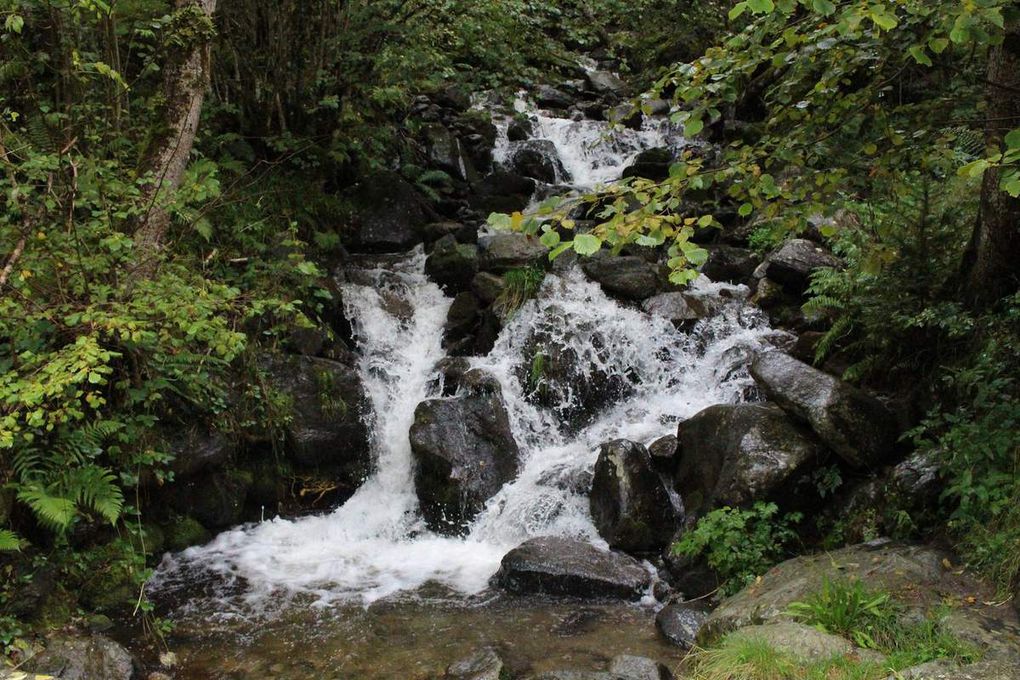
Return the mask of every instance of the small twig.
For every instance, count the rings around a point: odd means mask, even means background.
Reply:
[[[2,272],[0,272],[0,291],[4,287],[17,261],[23,252],[27,241],[27,236],[22,236],[18,242],[15,248]]]

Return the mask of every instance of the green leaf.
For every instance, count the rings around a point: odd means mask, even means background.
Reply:
[[[752,213],[753,209],[753,205],[748,202],[744,202],[738,209],[738,215],[741,217],[747,217]]]
[[[747,0],[748,8],[754,12],[759,13],[771,13],[775,8],[774,0]]]
[[[932,66],[933,62],[932,61],[925,52],[923,46],[915,45],[909,48],[908,53],[914,58],[917,63],[927,66]]]
[[[552,229],[543,233],[539,239],[540,243],[548,248],[555,248],[560,242],[561,238],[558,232]]]
[[[684,127],[684,137],[693,137],[702,131],[704,127],[704,123],[702,119],[692,117],[687,120]]]
[[[4,529],[0,529],[0,552],[20,551],[22,546],[22,541],[14,532]]]
[[[830,16],[835,12],[836,8],[835,4],[829,0],[813,0],[812,6],[814,10],[826,16]]]
[[[929,41],[928,45],[932,52],[936,54],[940,54],[948,47],[949,43],[948,39],[942,38],[934,38]]]
[[[551,250],[548,256],[550,261],[554,260],[564,252],[569,249],[573,246],[573,241],[566,241],[559,244],[559,245]]]
[[[589,234],[578,234],[573,241],[573,247],[574,251],[583,256],[591,255],[599,251],[602,245],[602,241],[596,236]]]
[[[988,160],[981,158],[966,164],[958,169],[957,174],[963,177],[969,177],[973,178],[981,176],[991,164]]]
[[[9,31],[17,34],[21,33],[24,25],[24,21],[23,17],[17,14],[9,14],[5,21],[5,29]]]
[[[1011,150],[1014,149],[1020,149],[1020,129],[1014,129],[1006,135],[1004,140],[1007,148]]]
[[[869,13],[869,17],[876,26],[881,29],[886,31],[894,29],[898,25],[898,21],[894,15],[888,13],[882,8],[874,9]]]
[[[730,21],[732,21],[740,17],[748,8],[748,2],[738,2],[729,12],[728,17]]]
[[[496,213],[494,212],[489,215],[486,223],[494,229],[507,231],[511,229],[512,221],[510,215],[503,213]]]

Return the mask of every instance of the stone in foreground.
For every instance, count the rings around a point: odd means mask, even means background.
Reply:
[[[647,657],[628,655],[618,655],[611,660],[608,670],[610,674],[622,680],[674,680],[674,675],[665,665]]]
[[[686,651],[694,647],[696,642],[698,630],[708,617],[708,612],[699,608],[681,603],[668,605],[659,611],[655,620],[657,629],[672,643]]]
[[[447,670],[445,676],[446,680],[504,680],[510,676],[502,660],[494,649],[490,647],[485,647],[450,665]]]
[[[498,586],[513,593],[526,594],[539,593],[593,599],[607,598],[637,600],[643,596],[651,582],[650,574],[640,562],[626,555],[597,548],[581,540],[559,537],[540,537],[525,542],[505,555],[494,579]]]

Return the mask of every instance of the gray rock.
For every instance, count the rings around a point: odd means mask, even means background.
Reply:
[[[477,247],[473,244],[459,244],[453,235],[447,235],[438,240],[434,245],[426,260],[425,271],[431,279],[447,290],[462,290],[468,287],[478,270],[478,258]]]
[[[678,439],[673,435],[666,435],[656,440],[648,446],[648,451],[651,458],[653,467],[661,472],[667,472],[672,474],[677,458],[678,446]]]
[[[523,209],[527,206],[536,187],[536,183],[534,179],[497,169],[474,184],[474,188],[468,199],[472,208],[484,214],[491,212],[498,212],[507,213]]]
[[[618,256],[616,257],[595,257],[583,261],[582,268],[589,278],[599,283],[606,293],[623,299],[641,301],[657,294],[659,285],[659,276],[655,267],[639,256]]]
[[[960,666],[948,660],[939,660],[926,663],[899,671],[897,674],[889,676],[886,680],[1020,680],[1020,667],[1014,664],[992,661]]]
[[[547,262],[548,249],[535,238],[517,232],[501,232],[494,234],[480,236],[478,243],[480,254],[480,264],[480,270],[500,274],[512,269],[534,266],[544,267]]]
[[[536,86],[533,96],[536,103],[539,107],[551,109],[568,109],[573,102],[568,95],[554,87],[544,84]]]
[[[641,598],[651,583],[651,576],[640,562],[623,554],[599,549],[583,541],[560,537],[541,537],[527,541],[505,555],[494,580],[502,589],[517,593],[539,593],[570,596],[591,599],[607,598],[637,600]]]
[[[790,414],[807,422],[823,442],[847,462],[858,467],[868,467],[880,464],[894,452],[899,434],[897,421],[892,412],[876,399],[863,391],[781,352],[767,352],[758,356],[751,365],[750,372],[760,388],[767,396]]]
[[[678,514],[658,472],[654,471],[648,450],[641,444],[621,439],[602,444],[595,468],[589,500],[592,519],[600,534],[611,547],[631,552],[654,551],[660,549],[669,542],[677,527],[679,520]]]
[[[237,448],[236,443],[222,432],[195,427],[184,427],[168,432],[168,447],[174,456],[169,468],[174,472],[175,478],[180,479],[208,470],[221,468],[233,459]]]
[[[759,262],[758,256],[752,250],[726,245],[712,245],[707,247],[709,254],[708,259],[702,267],[701,272],[710,279],[717,282],[744,283],[750,280]]]
[[[410,432],[410,443],[416,461],[415,484],[423,515],[432,529],[446,533],[458,533],[481,510],[487,500],[517,474],[519,451],[513,436],[498,382],[494,377],[474,369],[464,375],[462,393],[455,398],[427,400],[418,405]]]
[[[431,123],[424,126],[422,132],[426,146],[428,160],[434,165],[453,176],[463,179],[469,179],[475,174],[464,154],[459,139],[448,129],[440,123]]]
[[[621,104],[609,108],[605,110],[604,115],[605,119],[613,123],[635,130],[640,130],[643,123],[643,115],[640,109],[630,104]]]
[[[514,119],[508,124],[507,135],[509,141],[523,141],[529,138],[533,135],[533,125],[530,119]]]
[[[344,216],[351,233],[343,233],[345,244],[354,249],[375,252],[400,252],[410,248],[420,241],[420,229],[430,221],[432,213],[422,198],[410,184],[394,172],[381,172],[368,177],[346,191],[344,197],[349,206]]]
[[[585,76],[587,83],[591,90],[599,94],[606,94],[619,97],[625,96],[627,91],[627,85],[620,77],[613,73],[608,71],[589,71]]]
[[[502,294],[506,287],[505,282],[502,277],[489,272],[479,272],[472,280],[470,287],[475,296],[485,304],[490,305]]]
[[[634,388],[625,377],[610,369],[612,359],[604,348],[607,344],[600,330],[581,324],[557,334],[543,328],[536,329],[524,344],[518,376],[529,389],[526,398],[532,403],[554,410],[566,430],[575,431],[590,423],[596,414],[610,404],[630,394]]]
[[[685,651],[694,647],[696,643],[698,630],[707,619],[709,615],[707,611],[697,607],[680,603],[667,605],[657,613],[655,621],[657,629],[672,643]]]
[[[681,292],[665,292],[651,297],[643,302],[642,308],[650,314],[670,320],[677,328],[687,328],[706,316],[708,311],[706,307],[699,299]]]
[[[653,148],[640,152],[628,166],[622,172],[622,178],[639,177],[659,181],[667,178],[669,174],[669,169],[674,160],[673,153],[664,148]]]
[[[747,403],[709,407],[678,426],[678,465],[674,476],[689,522],[717,507],[747,505],[758,500],[772,499],[784,488],[789,489],[808,472],[824,460],[825,450],[807,429],[791,421],[783,411],[771,405]]]
[[[555,145],[552,141],[544,139],[534,139],[516,144],[508,161],[508,169],[520,175],[531,178],[549,184],[569,182],[571,178],[560,160]]]
[[[252,480],[245,474],[230,470],[231,471],[218,471],[189,477],[174,484],[173,493],[168,494],[169,505],[181,514],[190,514],[206,529],[222,529],[241,523],[245,502]]]
[[[712,613],[701,628],[698,637],[699,644],[709,644],[727,632],[752,625],[788,620],[787,609],[792,602],[803,601],[821,590],[826,580],[860,579],[871,588],[882,588],[894,594],[905,593],[909,598],[903,604],[922,615],[924,610],[941,602],[946,593],[978,592],[981,586],[965,578],[961,583],[947,566],[948,555],[930,547],[905,545],[883,539],[821,554],[801,556],[784,562],[772,568],[757,582],[722,602]],[[987,608],[999,618],[1003,630],[1014,628],[1016,621],[1015,614],[998,609]]]
[[[778,622],[761,625],[755,625],[742,628],[732,634],[742,638],[764,642],[777,651],[782,652],[808,663],[826,660],[838,656],[853,655],[877,662],[885,657],[860,649],[843,637],[823,632],[813,627],[793,622]]]
[[[508,680],[509,672],[496,651],[490,647],[485,647],[450,665],[445,673],[446,680]]]
[[[284,357],[270,360],[266,365],[270,385],[289,397],[292,405],[291,420],[287,430],[287,454],[295,463],[305,466],[326,466],[340,468],[342,480],[353,483],[362,480],[370,471],[372,463],[369,445],[369,436],[365,421],[370,409],[357,369],[342,363],[311,357]]]
[[[528,680],[622,680],[619,676],[611,673],[596,671],[562,670],[544,672],[537,675],[528,676]]]
[[[755,273],[759,278],[766,277],[778,283],[791,292],[799,294],[806,290],[812,273],[823,268],[837,268],[841,266],[842,261],[824,248],[813,242],[806,239],[791,239],[783,244],[780,248],[768,255],[765,260]]]
[[[618,655],[612,659],[608,669],[609,673],[623,680],[673,680],[674,676],[670,670],[663,664],[650,658],[630,655]]]
[[[49,638],[44,651],[30,658],[21,666],[21,670],[31,673],[51,676],[59,680],[131,680],[135,677],[135,664],[131,655],[120,645],[102,635],[88,636],[58,636]]]

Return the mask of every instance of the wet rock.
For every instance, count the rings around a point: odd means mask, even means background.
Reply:
[[[678,426],[678,464],[675,475],[677,485],[689,522],[717,507],[747,505],[755,501],[775,498],[783,488],[789,489],[808,472],[824,460],[825,450],[807,429],[791,421],[783,411],[771,405],[743,403],[711,406]]]
[[[491,305],[502,294],[506,287],[506,284],[503,278],[490,272],[480,272],[473,277],[470,286],[471,290],[480,301],[486,305]]]
[[[769,255],[755,273],[759,278],[766,277],[779,283],[785,289],[796,294],[801,294],[807,289],[811,273],[823,268],[836,268],[841,266],[841,261],[829,251],[815,243],[806,239],[791,239]]]
[[[607,294],[627,300],[642,301],[658,293],[659,277],[656,268],[641,257],[635,256],[618,256],[616,257],[596,257],[582,261],[582,268],[589,278],[599,283]]]
[[[437,241],[426,259],[425,270],[429,277],[448,291],[465,290],[478,270],[478,255],[476,246],[472,244],[459,244],[452,235],[447,235]]]
[[[641,130],[643,123],[643,114],[639,109],[630,104],[621,104],[609,108],[604,111],[604,118],[614,124],[617,124],[635,130]]]
[[[345,231],[342,235],[345,241],[352,249],[376,252],[399,252],[407,250],[420,241],[420,229],[431,220],[432,213],[422,198],[410,184],[395,172],[381,172],[367,177],[343,193],[349,207],[345,215]]]
[[[653,467],[658,471],[671,473],[675,466],[678,449],[678,439],[673,435],[666,435],[656,440],[647,447],[650,455]]]
[[[618,655],[611,660],[608,670],[610,674],[622,680],[673,680],[673,674],[665,665],[647,657],[627,655]]]
[[[467,290],[456,295],[449,309],[444,327],[443,346],[451,355],[462,356],[471,354],[474,348],[475,340],[474,336],[479,328],[481,321],[481,307],[479,301],[474,294]]]
[[[429,162],[452,176],[462,179],[471,179],[474,175],[474,169],[469,164],[463,153],[459,139],[448,129],[440,123],[429,123],[422,130]]]
[[[437,379],[433,386],[441,392],[443,396],[452,396],[458,391],[465,374],[471,370],[470,361],[464,357],[445,357],[438,361],[435,367]]]
[[[446,680],[507,680],[509,673],[497,652],[492,647],[485,647],[450,665],[447,670],[445,676]]]
[[[664,148],[654,148],[641,151],[628,166],[622,172],[622,178],[639,177],[659,181],[666,179],[669,175],[669,169],[674,160],[672,152]]]
[[[464,390],[455,398],[427,400],[418,405],[410,432],[411,448],[416,461],[415,486],[424,516],[431,529],[445,533],[458,533],[481,510],[487,500],[517,474],[519,450],[513,437],[498,381],[485,373],[476,370],[467,372],[462,379]]]
[[[622,680],[616,675],[611,673],[596,671],[560,670],[541,673],[537,675],[528,676],[528,680]]]
[[[177,482],[169,496],[169,505],[181,514],[189,513],[206,529],[221,529],[238,524],[242,519],[247,493],[252,483],[251,477],[237,470],[227,470],[195,476]]]
[[[131,680],[136,677],[134,658],[121,646],[103,635],[78,636],[62,635],[49,638],[44,651],[28,659],[19,669],[25,672],[51,676],[59,680]]]
[[[549,184],[560,182],[570,182],[570,177],[559,158],[557,150],[553,142],[545,139],[535,139],[520,143],[508,160],[508,169],[520,175],[531,178]]]
[[[675,508],[659,474],[654,470],[648,450],[641,444],[621,439],[602,444],[595,468],[590,497],[590,509],[593,521],[600,534],[611,547],[633,552],[655,551],[667,544],[675,531],[679,519]]]
[[[519,369],[519,376],[528,389],[526,397],[529,401],[554,411],[568,431],[576,431],[591,422],[595,415],[608,405],[630,394],[633,388],[627,378],[611,369],[611,359],[606,348],[606,341],[600,330],[583,324],[560,333],[553,333],[546,329],[537,329],[524,345],[524,353]]]
[[[170,468],[178,479],[193,475],[206,470],[221,468],[233,459],[237,449],[236,443],[224,433],[199,427],[181,427],[169,434],[168,447],[174,456],[170,464]]]
[[[485,214],[492,212],[508,213],[519,210],[523,210],[528,204],[537,184],[534,179],[501,170],[496,170],[482,179],[474,185],[474,190],[469,198],[471,207]]]
[[[662,608],[656,616],[655,622],[657,628],[663,636],[672,643],[685,651],[695,647],[698,630],[708,617],[708,612],[695,606],[683,604],[671,604]]]
[[[651,576],[640,562],[623,554],[599,549],[583,541],[560,537],[542,537],[529,540],[506,554],[494,579],[501,588],[516,593],[540,593],[588,598],[640,599],[651,583]]]
[[[787,654],[807,663],[822,661],[838,656],[868,656],[871,661],[879,661],[884,658],[876,653],[860,649],[843,637],[823,632],[810,626],[792,622],[778,622],[761,625],[755,625],[742,628],[734,634],[744,639],[762,642],[779,652]]]
[[[865,392],[781,352],[767,352],[758,356],[752,363],[750,371],[758,386],[767,396],[790,414],[807,422],[823,442],[848,463],[858,467],[875,466],[888,459],[895,449],[899,431],[896,418],[882,403]]]
[[[433,243],[438,241],[447,236],[451,236],[463,243],[473,242],[475,239],[468,238],[462,240],[458,237],[473,229],[457,221],[441,221],[439,222],[431,222],[423,226],[420,231],[422,238],[425,243]]]
[[[625,82],[617,75],[611,72],[605,71],[591,71],[586,73],[585,77],[588,87],[593,91],[599,94],[620,97],[626,96],[627,86]]]
[[[291,422],[287,427],[286,441],[288,457],[299,465],[312,467],[323,466],[338,468],[342,481],[360,482],[372,468],[368,432],[365,421],[370,409],[361,380],[355,368],[339,362],[309,357],[284,357],[273,359],[266,363],[267,379],[272,387],[288,396],[291,402]]]
[[[642,303],[642,308],[651,315],[660,317],[670,320],[678,328],[688,328],[701,319],[708,315],[706,306],[698,299],[685,293],[677,292],[666,292],[650,297]]]
[[[547,260],[548,249],[539,242],[537,238],[514,232],[501,232],[479,237],[480,262],[479,266],[482,271],[500,274],[512,269],[528,267],[544,267]]]
[[[759,262],[758,256],[752,250],[726,245],[714,245],[708,247],[709,254],[708,259],[702,267],[701,272],[710,279],[717,282],[744,283],[750,280]]]
[[[523,141],[533,136],[533,125],[531,121],[527,119],[514,119],[509,124],[507,130],[507,136],[509,141]]]
[[[533,97],[537,105],[542,108],[553,109],[560,109],[564,110],[570,107],[573,102],[571,97],[557,88],[544,84],[536,86]]]
[[[709,644],[727,632],[750,625],[791,620],[787,612],[791,602],[804,601],[821,590],[826,581],[859,579],[870,587],[889,591],[901,605],[921,617],[927,609],[940,603],[946,595],[981,592],[981,586],[969,577],[955,573],[947,554],[932,547],[899,544],[883,539],[818,554],[801,556],[784,562],[772,568],[757,582],[722,602],[712,613],[699,632],[699,644]],[[1016,637],[1016,614],[1005,609],[975,605],[964,610],[992,617],[1001,633],[1001,642],[1014,650],[1020,648],[1020,637]]]

